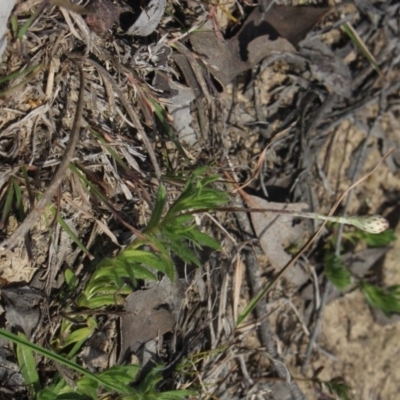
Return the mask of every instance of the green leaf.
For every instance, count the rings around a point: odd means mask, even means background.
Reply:
[[[166,191],[165,186],[161,183],[159,187],[155,204],[150,220],[147,225],[145,231],[148,231],[155,227],[155,226],[159,224],[165,206],[166,200]]]
[[[81,328],[74,331],[69,335],[68,336],[63,343],[62,347],[64,348],[74,343],[86,340],[87,338],[93,334],[94,330],[93,328],[85,327]]]
[[[140,367],[135,365],[131,365],[129,366],[115,366],[103,372],[98,374],[98,375],[103,381],[108,382],[114,386],[118,386],[119,390],[118,393],[123,394],[127,394],[132,393],[132,389],[129,385],[134,379],[137,373],[140,369]],[[97,397],[94,397],[96,393],[96,382],[93,382],[90,377],[85,377],[80,379],[78,383],[78,390],[97,399]]]
[[[185,399],[187,396],[194,395],[197,393],[195,391],[181,390],[173,390],[175,391],[162,392],[157,394],[157,400],[178,400]]]
[[[373,247],[383,247],[397,240],[397,239],[392,228],[382,232],[378,234],[373,234],[363,231],[355,231],[354,236],[358,239],[365,242],[368,246]]]
[[[372,307],[380,309],[387,317],[390,317],[392,313],[400,313],[400,285],[396,285],[385,288],[381,288],[377,286],[364,282],[360,282],[359,286],[367,301]]]
[[[133,266],[126,266],[127,273],[129,273],[133,274],[133,275],[136,280],[140,279],[147,280],[156,280],[157,278],[155,274],[153,273],[147,268],[140,265],[135,265]]]
[[[131,261],[131,262],[144,264],[155,269],[159,271],[164,272],[165,266],[165,260],[153,253],[149,251],[139,250],[131,250],[128,248],[116,257],[120,260],[124,260],[127,262]]]
[[[351,277],[350,273],[343,262],[341,258],[333,253],[327,253],[324,258],[324,271],[327,277],[339,290],[343,290],[350,285],[351,281]]]
[[[170,139],[175,145],[178,151],[182,157],[185,162],[189,164],[189,160],[176,135],[173,129],[170,125],[167,120],[165,111],[159,103],[150,97],[148,97],[148,100],[154,108],[154,112],[156,116],[167,133]]]
[[[123,366],[119,365],[114,365],[114,366],[99,374],[104,381],[108,381],[113,382],[120,385],[122,393],[123,388],[131,384],[137,375],[141,368],[137,365],[127,365]]]
[[[26,347],[32,351],[36,352],[41,355],[72,369],[77,372],[82,374],[92,379],[100,385],[107,389],[107,390],[119,392],[120,389],[118,385],[113,384],[112,382],[108,382],[104,381],[101,377],[87,370],[79,365],[60,355],[28,341],[26,338],[20,337],[4,329],[0,328],[0,335],[3,339],[8,340],[17,345]]]
[[[112,147],[108,145],[106,141],[98,132],[93,129],[90,129],[90,131],[104,147],[120,166],[126,171],[130,171],[129,167],[122,159]]]
[[[66,222],[62,219],[60,215],[56,214],[56,211],[54,207],[50,207],[50,209],[53,215],[57,216],[57,221],[60,225],[65,231],[74,243],[87,255],[90,260],[94,260],[94,257],[87,249],[71,229]]]
[[[73,271],[69,268],[67,268],[64,273],[64,275],[65,281],[68,287],[71,291],[75,291],[77,287],[78,281],[77,277],[76,276]]]
[[[323,382],[323,383],[328,389],[330,393],[336,395],[339,399],[346,400],[351,400],[350,397],[349,393],[351,389],[345,382],[343,378],[339,377],[337,377],[327,382]]]
[[[200,266],[201,265],[200,261],[194,252],[190,249],[184,243],[174,242],[170,242],[169,245],[174,253],[185,262],[189,264],[192,263],[196,265],[196,266]]]
[[[90,398],[98,400],[96,399],[98,398],[97,393],[98,387],[98,383],[94,381],[88,377],[85,376],[81,378],[76,382],[77,386],[77,391],[80,393],[90,397]]]
[[[24,220],[24,219],[26,215],[24,208],[23,202],[21,189],[19,185],[17,184],[16,180],[13,180],[14,191],[16,199],[16,204],[18,211],[20,221]]]
[[[359,49],[362,53],[367,59],[370,63],[373,68],[383,77],[385,76],[377,63],[375,59],[357,33],[354,29],[351,24],[346,22],[342,26],[341,24],[341,29],[348,35],[351,40]]]
[[[41,66],[40,63],[39,65],[35,65],[27,68],[26,69],[22,69],[5,76],[1,77],[0,78],[0,85],[4,83],[18,78],[33,72],[37,71]]]
[[[83,296],[78,300],[77,304],[81,307],[86,307],[92,309],[100,308],[111,305],[118,305],[122,304],[123,300],[121,296],[114,294],[106,294],[102,295],[99,295],[93,298],[88,298],[84,296]]]
[[[20,370],[25,382],[25,385],[29,386],[32,385],[32,390],[31,394],[34,398],[36,393],[40,390],[40,382],[39,377],[36,366],[36,362],[32,350],[22,345],[17,345],[17,357]],[[26,336],[21,333],[19,333],[19,336],[27,341]]]

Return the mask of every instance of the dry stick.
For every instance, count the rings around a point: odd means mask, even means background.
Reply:
[[[13,249],[18,244],[19,240],[23,238],[37,221],[53,198],[64,177],[66,171],[75,151],[76,146],[78,142],[84,103],[84,86],[85,82],[84,75],[81,65],[75,64],[79,70],[80,80],[80,85],[78,101],[70,138],[63,157],[48,187],[33,209],[18,228],[16,230],[9,238],[0,243],[0,249],[8,248],[9,249]]]
[[[120,99],[138,132],[142,138],[144,144],[147,150],[155,172],[156,177],[160,183],[161,181],[161,171],[157,161],[157,159],[149,138],[144,129],[135,110],[133,108],[117,84],[112,78],[106,69],[99,64],[95,61],[91,59],[87,59],[88,62],[95,66],[95,67],[108,82],[110,82],[114,90],[117,94]],[[76,58],[83,58],[80,54],[73,57]]]

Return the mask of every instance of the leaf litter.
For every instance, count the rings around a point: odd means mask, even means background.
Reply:
[[[122,220],[136,228],[144,228],[155,196],[157,164],[163,174],[169,172],[164,149],[176,153],[172,139],[163,133],[153,114],[152,99],[167,108],[162,124],[170,124],[190,140],[179,137],[192,160],[232,168],[242,183],[250,177],[255,167],[254,161],[277,132],[288,130],[267,152],[259,177],[248,187],[256,201],[280,204],[307,204],[311,211],[329,211],[332,201],[349,183],[348,170],[353,175],[358,169],[349,163],[356,156],[366,163],[360,170],[368,170],[380,155],[379,145],[397,144],[397,138],[387,132],[396,130],[398,86],[381,83],[370,66],[332,26],[338,17],[334,8],[274,6],[265,19],[270,29],[249,37],[255,26],[266,27],[258,7],[251,13],[241,5],[221,12],[219,5],[197,8],[191,4],[186,12],[176,3],[171,10],[179,10],[186,28],[199,27],[186,37],[164,10],[164,2],[148,1],[140,11],[102,0],[91,4],[96,11],[84,17],[65,8],[48,6],[20,41],[10,35],[0,72],[2,77],[27,66],[27,56],[43,68],[20,87],[23,77],[11,81],[2,100],[0,118],[1,183],[0,194],[3,204],[11,176],[16,176],[25,193],[31,191],[18,208],[13,208],[0,239],[9,238],[25,218],[18,213],[22,208],[26,216],[34,208],[35,196],[44,192],[63,156],[76,113],[80,83],[76,69],[64,57],[71,52],[86,53],[91,61],[82,60],[86,82],[83,98],[84,107],[80,137],[72,160],[90,181],[82,181],[78,172],[67,171],[53,201],[57,213],[62,216],[90,252],[108,256],[116,253],[130,233],[117,222]],[[220,224],[242,244],[236,247],[214,226],[224,250],[205,259],[201,268],[196,271],[180,314],[172,317],[163,297],[157,305],[140,299],[132,321],[124,323],[123,350],[138,349],[138,342],[157,343],[175,355],[205,354],[196,366],[198,379],[205,385],[203,395],[274,398],[280,393],[260,371],[273,372],[266,343],[256,333],[258,321],[250,321],[246,327],[236,330],[230,289],[235,270],[247,260],[241,250],[256,244],[266,253],[267,259],[255,250],[259,271],[268,279],[291,258],[286,250],[289,243],[308,236],[314,227],[306,223],[298,224],[282,216],[261,236],[272,217],[253,213],[251,217],[255,231],[240,232],[230,217],[219,216]],[[9,280],[29,282],[33,272],[53,268],[49,294],[53,297],[57,294],[55,282],[67,264],[83,275],[90,260],[71,240],[54,229],[54,216],[44,212],[13,252],[7,250],[1,256],[1,269]],[[308,338],[302,329],[302,299],[283,279],[268,297],[268,306],[271,338],[279,342],[278,358],[297,376],[296,356]],[[391,1],[360,10],[354,21],[390,82],[396,80],[396,60],[392,50],[398,47],[398,26],[394,23],[400,7]],[[382,212],[392,207],[398,188],[398,165],[393,157],[390,168],[355,191],[350,212]],[[51,239],[75,248],[76,258],[53,260]],[[317,243],[300,264],[288,272],[316,269],[320,273]],[[18,5],[14,13],[22,24],[41,2],[26,2]],[[239,308],[254,294],[243,277]],[[164,289],[154,287],[144,291],[135,291],[131,298],[160,294]],[[188,59],[189,69],[174,61],[175,47]],[[363,393],[364,374],[351,383],[357,393]],[[143,144],[143,135],[149,135],[156,160],[150,160],[149,147]],[[316,398],[312,383],[301,386],[308,398]],[[158,49],[163,47],[173,54],[160,64]],[[298,288],[309,275],[303,274],[289,278]],[[123,98],[136,107],[138,119],[127,111]],[[373,119],[380,125],[368,137],[368,121]],[[162,343],[161,337],[175,328],[175,339]],[[314,353],[313,366],[327,362],[320,353]],[[289,386],[292,398],[304,398],[295,386]],[[369,145],[369,157],[364,157],[360,143],[364,140]],[[386,385],[384,389],[386,398],[397,389]],[[10,325],[18,324],[11,311],[7,311]],[[28,175],[19,174],[18,165],[26,165]],[[286,26],[275,23],[281,18],[293,22]],[[151,318],[152,329],[146,332],[146,318]],[[218,8],[221,21],[213,17],[213,8]],[[173,109],[178,105],[186,111],[181,115]],[[311,31],[312,41],[300,42]],[[325,371],[327,380],[338,372],[333,366],[331,376]],[[165,351],[160,359],[171,361]],[[130,335],[132,323],[138,333]],[[370,379],[367,387],[377,390]],[[27,334],[33,329],[31,324],[25,328]],[[329,36],[330,44],[319,38]],[[121,21],[121,13],[131,14]],[[345,9],[350,16],[356,9]],[[17,314],[27,308],[21,304]],[[235,342],[238,336],[245,345]],[[307,328],[313,329],[313,318]],[[204,23],[208,11],[211,18]]]

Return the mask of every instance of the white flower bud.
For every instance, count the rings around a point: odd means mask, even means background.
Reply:
[[[389,223],[386,219],[379,215],[365,215],[367,216],[352,217],[348,218],[348,222],[347,223],[352,225],[360,229],[370,233],[377,234],[382,232],[389,228]]]

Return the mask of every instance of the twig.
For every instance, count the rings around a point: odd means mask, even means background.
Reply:
[[[0,249],[8,248],[9,249],[13,249],[18,244],[19,240],[24,238],[24,237],[36,222],[45,210],[47,206],[51,201],[62,181],[69,164],[73,156],[79,137],[84,104],[84,85],[85,87],[84,74],[82,68],[79,64],[76,64],[80,75],[80,85],[78,101],[70,138],[61,162],[58,167],[48,187],[33,209],[23,222],[9,238],[0,243]]]

